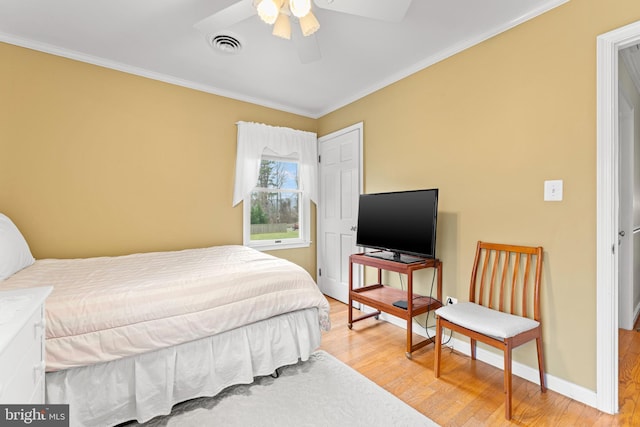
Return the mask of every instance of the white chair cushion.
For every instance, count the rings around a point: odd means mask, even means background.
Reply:
[[[502,339],[512,337],[529,330],[536,328],[540,322],[531,319],[498,311],[470,302],[461,303],[444,306],[436,310],[435,314],[451,322],[482,334]]]

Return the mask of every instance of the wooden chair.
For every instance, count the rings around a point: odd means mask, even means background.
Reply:
[[[469,294],[469,302],[448,305],[436,310],[437,321],[436,326],[434,374],[437,379],[440,375],[440,367],[442,336],[442,329],[446,328],[469,337],[471,349],[471,358],[476,360],[476,340],[504,351],[504,374],[505,418],[510,421],[512,412],[512,349],[532,340],[536,340],[541,391],[546,392],[544,370],[542,338],[540,316],[540,287],[542,267],[543,248],[478,242],[472,273]]]

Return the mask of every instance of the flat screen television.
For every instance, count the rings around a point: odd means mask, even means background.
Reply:
[[[420,262],[422,258],[435,258],[438,196],[438,189],[419,190],[365,194],[360,195],[356,239],[356,245],[366,248],[379,249],[366,255],[406,263]]]

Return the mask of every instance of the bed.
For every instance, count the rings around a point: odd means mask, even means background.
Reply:
[[[50,285],[55,289],[45,303],[46,325],[46,403],[69,403],[72,425],[113,425],[130,420],[147,421],[155,416],[169,413],[174,404],[191,398],[215,395],[229,385],[252,382],[254,377],[273,373],[278,367],[304,360],[320,345],[321,331],[330,329],[328,303],[306,271],[293,263],[243,246],[226,246],[81,259],[33,259],[24,238],[6,216],[0,215],[0,290],[5,290]]]

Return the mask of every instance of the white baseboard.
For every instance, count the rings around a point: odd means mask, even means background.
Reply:
[[[546,373],[545,376],[548,389],[597,409],[597,396],[596,392],[565,380]],[[536,384],[539,384],[539,374],[537,368],[532,368],[513,360],[512,373],[517,376]],[[477,347],[476,355],[477,359],[490,365],[503,370],[503,359],[502,355],[493,353],[480,347]],[[470,345],[468,340],[462,340],[454,337],[447,345],[455,350],[470,357]],[[406,329],[406,321],[396,317],[387,313],[382,313],[379,318],[396,326]],[[413,332],[427,338],[427,333],[424,328],[414,323]],[[435,328],[429,328],[429,336],[435,336]],[[367,307],[361,309],[366,313],[375,311]],[[430,315],[429,320],[434,319]]]

